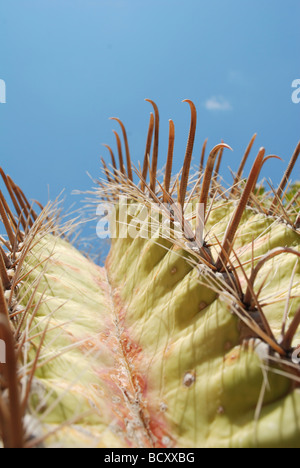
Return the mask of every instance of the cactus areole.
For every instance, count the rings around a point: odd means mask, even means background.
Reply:
[[[300,218],[300,184],[291,180],[292,172],[300,151],[299,142],[278,187],[270,189],[258,184],[262,167],[277,156],[267,155],[263,147],[258,151],[248,175],[244,176],[244,167],[257,135],[252,137],[239,166],[234,169],[232,186],[224,186],[218,173],[223,159],[231,148],[223,142],[212,148],[206,158],[207,139],[198,160],[193,150],[198,114],[192,101],[186,99],[191,111],[191,124],[182,169],[177,176],[172,173],[175,127],[170,120],[168,153],[161,165],[159,158],[159,110],[153,100],[147,100],[152,107],[143,161],[137,169],[132,163],[126,131],[121,120],[114,117],[117,155],[107,144],[109,160],[102,159],[103,173],[88,197],[99,214],[109,210],[111,247],[105,266],[100,267],[73,246],[69,234],[74,231],[74,224],[59,222],[58,205],[49,203],[46,207],[30,202],[10,177],[1,169],[0,213],[2,224],[0,243],[0,442],[5,448],[63,447],[136,448],[197,448],[300,447]]]

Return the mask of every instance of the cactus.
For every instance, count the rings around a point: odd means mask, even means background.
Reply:
[[[219,173],[223,155],[230,147],[223,142],[213,148],[205,161],[207,141],[203,145],[199,169],[191,170],[197,115],[193,101],[186,100],[191,110],[191,125],[182,169],[177,176],[171,176],[175,133],[174,123],[170,121],[168,154],[163,175],[158,170],[159,113],[156,104],[148,100],[155,110],[151,113],[143,166],[136,169],[132,163],[125,127],[119,119],[113,118],[121,128],[125,149],[123,158],[121,139],[115,131],[119,162],[108,144],[111,164],[102,159],[104,177],[97,181],[97,188],[92,193],[94,203],[106,202],[111,208],[111,228],[114,234],[105,267],[100,267],[72,246],[70,235],[77,226],[60,221],[58,203],[43,207],[30,204],[21,189],[1,170],[10,201],[0,191],[0,214],[6,233],[0,240],[0,338],[5,345],[6,363],[0,364],[0,438],[4,447],[134,447],[153,448],[192,447],[300,447],[300,394],[299,390],[300,374],[298,355],[300,311],[300,254],[299,183],[290,184],[289,180],[300,151],[299,142],[277,190],[256,185],[262,166],[275,155],[266,156],[264,148],[260,149],[248,177],[243,177],[243,170],[256,136],[251,139],[229,189],[222,186]]]

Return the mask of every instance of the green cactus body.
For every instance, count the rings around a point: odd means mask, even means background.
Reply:
[[[228,447],[299,446],[298,420],[300,391],[294,388],[291,380],[274,372],[271,367],[267,374],[268,384],[259,418],[255,420],[255,412],[264,380],[263,366],[268,367],[268,361],[262,358],[260,348],[264,349],[262,341],[242,343],[240,321],[232,312],[231,300],[221,293],[217,295],[205,282],[210,282],[191,266],[180,251],[166,250],[150,273],[144,271],[149,251],[160,247],[147,240],[140,250],[135,249],[136,239],[120,257],[120,239],[113,244],[107,263],[110,280],[126,309],[124,320],[132,338],[142,347],[149,391],[149,400],[157,411],[162,410],[167,423],[169,443],[184,447]],[[262,220],[262,216],[249,216],[240,228],[239,248],[246,259],[252,244],[247,242],[253,231],[258,237],[257,255],[262,255],[275,247],[282,245],[294,247],[299,251],[299,235],[283,225],[270,226],[269,219]],[[264,290],[265,297],[279,297],[281,301],[265,307],[266,316],[278,338],[285,306],[284,292],[289,289],[290,277],[296,261],[295,256],[287,254],[283,259],[278,257],[266,264],[261,274],[262,279],[269,273],[269,281]],[[291,316],[295,314],[300,304],[299,284],[300,272],[299,265],[295,271],[294,281],[298,286],[294,289]],[[122,259],[131,258],[130,267],[122,272]],[[264,241],[260,242],[260,232],[264,232]],[[286,424],[279,423],[281,416]],[[133,250],[137,254],[132,258]]]
[[[120,207],[116,207],[118,236],[113,240],[105,267],[99,267],[73,247],[68,240],[61,238],[49,211],[45,208],[39,217],[27,207],[28,221],[23,231],[10,233],[7,221],[12,221],[7,207],[0,212],[10,238],[2,248],[0,338],[11,336],[13,352],[8,349],[11,363],[16,362],[18,373],[13,377],[1,363],[0,416],[0,433],[4,446],[121,447],[167,448],[180,447],[300,447],[300,365],[293,358],[300,342],[298,327],[300,319],[300,244],[297,183],[282,201],[254,188],[265,155],[260,151],[247,182],[238,179],[230,193],[222,190],[209,166],[226,144],[212,149],[201,183],[193,187],[182,180],[189,171],[192,144],[188,144],[181,183],[177,182],[178,199],[167,184],[159,182],[154,164],[149,170],[151,187],[146,183],[145,174],[139,174],[143,188],[130,181],[130,173],[106,168],[107,182],[101,182],[98,195],[106,197],[114,205],[121,194],[130,200],[130,214],[120,223]],[[126,237],[144,207],[159,210],[156,222],[170,220],[171,230],[168,235],[161,224],[152,239],[146,239],[150,217],[145,217],[137,230],[142,236]],[[200,199],[207,209],[203,245],[189,237],[197,230],[196,204]],[[181,231],[180,213],[184,215],[189,235],[174,236],[174,230]],[[192,112],[191,130],[196,111],[189,100]],[[12,414],[12,402],[16,403],[18,411]],[[171,200],[179,206],[171,211]],[[185,210],[183,200],[192,202]],[[20,195],[19,188],[13,184],[15,192]],[[16,247],[12,247],[14,234]]]

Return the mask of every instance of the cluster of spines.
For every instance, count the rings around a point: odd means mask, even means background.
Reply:
[[[119,123],[123,134],[127,167],[125,167],[121,139],[117,132],[113,131],[116,138],[119,165],[112,149],[108,144],[103,145],[110,151],[111,161],[111,169],[102,157],[101,159],[108,182],[133,183],[133,171],[139,176],[141,190],[144,194],[147,187],[146,181],[149,172],[149,192],[157,195],[165,201],[172,197],[177,188],[177,200],[184,210],[191,166],[196,129],[197,115],[194,103],[190,100],[183,100],[191,106],[191,117],[190,130],[181,173],[181,178],[177,177],[175,186],[170,187],[172,171],[175,131],[174,121],[169,120],[169,138],[167,158],[163,184],[160,184],[157,177],[159,136],[159,113],[157,105],[152,100],[146,99],[154,107],[154,115],[151,111],[142,170],[138,170],[132,165],[127,135],[125,127],[121,120],[115,117],[111,118]],[[234,178],[231,190],[227,198],[239,200],[245,192],[246,203],[255,207],[265,214],[278,217],[282,219],[296,229],[299,227],[299,213],[295,220],[291,215],[296,213],[293,207],[299,199],[300,189],[286,207],[284,201],[287,186],[293,169],[300,153],[300,140],[296,147],[277,190],[272,189],[274,198],[269,197],[270,205],[266,207],[256,195],[258,178],[262,168],[266,161],[271,158],[279,158],[274,155],[265,156],[264,148],[260,149],[252,168],[251,180],[246,191],[243,186],[243,171],[257,135],[255,133],[249,143]],[[200,202],[206,204],[211,186],[216,184],[222,159],[224,148],[232,149],[223,142],[215,146],[209,154],[206,164],[204,166],[204,161],[207,143],[207,138],[202,147],[200,163],[198,185],[202,179]],[[152,161],[149,160],[153,141]],[[221,187],[215,187],[221,192]]]
[[[112,169],[102,160],[108,183],[99,182],[103,196],[114,200],[116,194],[124,192],[133,195],[135,199],[171,205],[176,200],[179,207],[178,211],[169,214],[173,221],[179,220],[189,226],[189,222],[185,217],[185,202],[194,194],[207,209],[210,199],[219,195],[224,199],[237,200],[237,206],[229,224],[220,248],[218,259],[214,261],[208,245],[198,245],[198,251],[192,251],[196,267],[200,265],[208,268],[217,289],[221,283],[216,279],[217,275],[223,275],[222,287],[235,296],[237,315],[251,326],[262,339],[287,362],[292,350],[292,342],[300,321],[300,309],[295,315],[287,331],[285,320],[282,327],[282,341],[277,342],[265,317],[257,295],[254,291],[254,282],[260,269],[265,262],[277,255],[284,253],[300,255],[296,250],[284,247],[273,250],[258,261],[249,278],[244,274],[248,285],[244,294],[229,254],[233,253],[243,272],[243,266],[234,252],[234,240],[244,209],[249,206],[267,215],[285,221],[293,230],[298,230],[300,225],[299,204],[299,188],[288,203],[284,202],[290,176],[300,152],[300,141],[297,146],[286,171],[277,190],[273,190],[273,197],[268,205],[262,203],[257,193],[256,185],[262,166],[271,156],[265,156],[265,149],[260,149],[247,180],[243,180],[243,170],[256,136],[252,137],[236,174],[229,194],[223,189],[218,181],[219,171],[224,149],[230,147],[222,142],[211,150],[206,163],[204,164],[207,140],[203,144],[201,155],[199,173],[195,184],[189,193],[191,166],[197,119],[196,109],[192,101],[186,100],[191,109],[191,120],[189,136],[181,174],[172,179],[172,172],[175,131],[173,120],[169,120],[169,139],[166,168],[163,183],[159,182],[158,171],[159,114],[156,104],[149,100],[155,112],[150,114],[150,119],[143,165],[139,170],[132,165],[126,131],[120,119],[114,118],[120,125],[124,139],[127,169],[125,167],[121,141],[117,131],[115,135],[118,149],[119,168],[112,149],[107,145],[111,157]],[[7,238],[0,238],[0,335],[5,339],[7,355],[7,364],[0,369],[0,434],[6,447],[22,447],[25,442],[23,419],[40,349],[29,373],[23,399],[20,395],[20,375],[17,364],[25,338],[20,332],[24,320],[33,303],[37,286],[35,284],[26,309],[18,310],[15,292],[22,278],[21,272],[22,262],[29,251],[35,236],[42,226],[48,225],[48,232],[54,232],[54,225],[51,217],[44,213],[42,217],[38,216],[20,188],[0,168],[0,172],[16,212],[15,216],[0,190],[0,215],[7,234]],[[299,368],[289,362],[289,370],[299,378]],[[139,178],[139,185],[135,184],[133,178],[134,172]],[[258,311],[259,323],[252,319]],[[190,225],[189,241],[194,231]],[[152,159],[149,158],[153,141]],[[34,202],[42,209],[40,203]]]
[[[300,308],[296,313],[287,331],[283,323],[281,341],[277,342],[266,318],[254,288],[254,283],[260,269],[269,260],[280,254],[287,253],[300,257],[300,253],[296,250],[285,247],[274,249],[262,257],[248,277],[234,249],[234,242],[244,211],[248,207],[286,224],[297,232],[300,226],[299,201],[299,187],[289,203],[284,200],[288,192],[290,176],[300,153],[300,140],[297,145],[277,190],[272,188],[268,196],[259,197],[261,188],[257,188],[258,179],[264,164],[271,158],[281,159],[274,155],[266,155],[264,148],[260,148],[247,178],[243,177],[244,168],[256,138],[256,134],[251,138],[229,191],[222,188],[218,180],[220,167],[224,150],[231,147],[222,142],[211,150],[205,163],[207,140],[204,142],[201,153],[199,172],[189,194],[190,174],[196,129],[197,115],[194,103],[190,100],[184,100],[189,104],[191,111],[190,129],[182,169],[172,180],[172,171],[175,131],[174,122],[169,120],[169,140],[166,165],[162,184],[158,178],[159,113],[157,105],[152,100],[146,99],[153,107],[154,113],[150,113],[150,119],[142,168],[137,169],[131,162],[128,141],[125,128],[120,119],[114,118],[121,126],[126,151],[127,171],[124,164],[120,137],[115,130],[119,163],[118,168],[112,148],[105,144],[111,154],[111,168],[102,159],[107,181],[97,181],[101,188],[100,195],[114,202],[117,195],[124,194],[145,204],[158,204],[166,214],[166,204],[173,207],[167,215],[174,221],[183,226],[183,236],[187,236],[184,248],[189,251],[192,241],[197,243],[195,232],[185,216],[186,202],[193,197],[204,206],[206,222],[210,211],[208,207],[210,199],[214,200],[217,195],[228,201],[236,200],[236,207],[225,232],[222,242],[215,241],[220,250],[215,261],[208,244],[199,244],[191,250],[194,265],[206,268],[217,291],[228,291],[234,298],[234,310],[242,321],[250,327],[253,337],[259,337],[284,359],[288,360],[291,353],[292,341],[300,323]],[[244,293],[232,259],[233,255],[246,280],[246,290]],[[133,178],[133,172],[138,176],[139,183],[135,184]],[[176,201],[179,210],[173,208]],[[150,155],[153,142],[152,159]],[[149,173],[149,183],[146,181]],[[221,287],[219,279],[222,276]],[[294,373],[296,366],[292,366]],[[299,377],[299,368],[296,372]]]
[[[63,221],[59,200],[44,207],[36,200],[30,203],[23,192],[0,167],[0,172],[9,196],[6,198],[0,189],[0,219],[6,233],[5,237],[0,236],[0,339],[5,342],[6,362],[0,365],[0,440],[5,448],[37,447],[49,434],[32,435],[31,426],[27,424],[29,400],[36,370],[57,356],[43,360],[43,346],[46,335],[49,330],[48,324],[42,332],[37,331],[34,320],[41,306],[44,302],[45,290],[37,297],[37,293],[47,268],[47,264],[53,254],[47,255],[28,270],[26,266],[26,258],[45,236],[50,235],[71,240],[73,230],[77,228],[76,220],[71,220],[69,215],[64,216],[67,220]],[[35,355],[32,361],[28,362],[28,350],[32,345],[35,349]],[[35,269],[38,273],[33,281],[27,281]],[[34,208],[35,204],[40,211],[39,215]],[[40,340],[37,346],[36,339]]]
[[[24,262],[30,251],[39,240],[40,236],[49,233],[55,234],[54,222],[55,208],[53,212],[50,206],[45,208],[37,201],[31,204],[22,191],[0,167],[0,172],[9,196],[7,199],[0,189],[0,218],[6,232],[6,237],[0,237],[0,337],[5,343],[6,362],[0,365],[0,438],[6,448],[23,448],[31,435],[26,432],[24,422],[30,390],[37,365],[41,349],[37,350],[35,362],[30,366],[21,366],[24,345],[32,340],[24,330],[25,319],[30,315],[28,325],[30,329],[42,298],[35,305],[35,298],[41,275],[37,279],[36,284],[28,285],[25,292],[28,297],[27,307],[20,306],[19,288],[21,284],[25,284],[29,272],[23,271]],[[42,212],[38,215],[34,207],[35,203]],[[42,345],[44,337],[40,337]]]

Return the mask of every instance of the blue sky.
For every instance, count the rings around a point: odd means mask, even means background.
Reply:
[[[231,181],[227,167],[237,168],[241,156],[254,131],[258,134],[251,160],[260,146],[265,146],[268,153],[279,154],[286,162],[268,162],[263,174],[277,184],[300,137],[300,105],[291,101],[293,79],[300,79],[300,4],[299,0],[150,0],[0,0],[0,78],[6,82],[6,104],[0,104],[0,135],[1,165],[30,196],[45,203],[48,198],[48,185],[52,200],[65,188],[69,203],[78,199],[70,193],[73,189],[88,190],[92,184],[86,173],[99,176],[100,156],[108,156],[101,143],[115,144],[112,129],[118,129],[118,124],[107,119],[111,116],[119,116],[126,125],[132,157],[135,163],[143,158],[149,115],[152,106],[143,99],[154,99],[159,107],[161,120],[160,149],[160,167],[164,162],[167,149],[168,119],[173,118],[175,125],[175,169],[179,169],[183,160],[190,119],[189,106],[180,102],[187,97],[195,102],[198,112],[198,124],[193,161],[198,165],[202,143],[207,136],[210,149],[223,138],[235,151],[225,153],[221,174]],[[299,163],[294,172],[294,179],[299,178]]]

